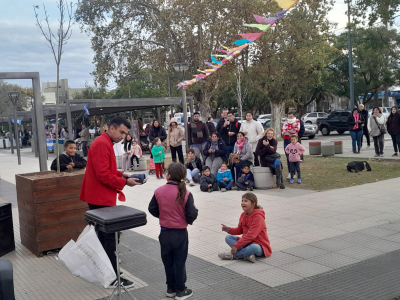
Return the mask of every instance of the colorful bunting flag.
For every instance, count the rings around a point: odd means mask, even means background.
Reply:
[[[232,44],[241,45],[248,43],[250,43],[254,42],[247,39],[242,39],[244,40],[237,40]]]
[[[253,42],[257,39],[261,37],[264,32],[259,32],[261,33],[255,33],[241,34],[237,34],[239,35],[243,37],[243,38]]]
[[[257,28],[262,31],[264,32],[269,29],[271,25],[267,24],[269,25],[255,24],[244,24],[244,26]]]
[[[288,10],[294,6],[299,0],[275,0],[279,6],[283,9]]]

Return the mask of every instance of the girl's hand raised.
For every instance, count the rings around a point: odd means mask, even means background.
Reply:
[[[222,231],[224,231],[228,233],[229,233],[230,229],[229,227],[223,224],[221,224],[222,226]]]

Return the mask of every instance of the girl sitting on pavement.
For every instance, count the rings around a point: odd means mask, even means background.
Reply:
[[[221,192],[226,192],[227,190],[231,190],[233,182],[232,172],[228,169],[228,164],[227,162],[223,162],[221,165],[221,168],[218,170],[216,178],[217,178],[218,187],[220,188]]]
[[[219,258],[224,260],[241,259],[252,262],[252,263],[256,262],[256,256],[259,257],[265,256],[266,257],[270,256],[272,252],[267,234],[267,230],[265,220],[265,213],[261,206],[258,205],[258,201],[256,195],[252,193],[245,193],[242,197],[241,205],[243,212],[240,217],[238,227],[232,228],[222,224],[222,230],[230,234],[226,236],[225,241],[231,248],[231,252],[222,252],[218,254]],[[242,235],[242,238],[233,235]]]
[[[199,182],[200,174],[202,170],[202,164],[200,158],[196,157],[193,149],[189,149],[187,153],[187,157],[185,166],[187,170],[187,182],[190,186],[194,186],[195,184],[194,179],[198,182]]]

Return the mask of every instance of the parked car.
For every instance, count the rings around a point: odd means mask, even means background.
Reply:
[[[331,112],[326,118],[318,118],[317,121],[317,125],[322,134],[325,136],[329,135],[331,131],[336,131],[340,134],[342,134],[346,131],[348,131],[348,123],[347,121],[348,117],[351,113],[350,111],[340,110],[339,110]]]
[[[316,124],[317,119],[320,118],[325,118],[329,115],[327,113],[323,112],[313,112],[311,113],[307,113],[305,114],[301,117],[302,121],[306,124]]]
[[[391,107],[382,107],[383,115],[385,115],[386,119],[390,116],[391,112]],[[371,109],[368,111],[369,115],[370,116],[371,116],[373,112],[372,113],[372,109]]]
[[[271,119],[271,114],[263,114],[265,115],[260,115],[257,117],[257,121],[261,123],[262,124],[264,124],[266,121]]]

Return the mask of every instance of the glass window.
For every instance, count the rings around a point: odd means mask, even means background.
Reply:
[[[341,112],[341,117],[348,117],[350,114],[350,112]]]
[[[327,113],[318,113],[318,117],[323,117],[327,116]]]
[[[313,118],[317,117],[317,113],[310,113],[307,117]]]

